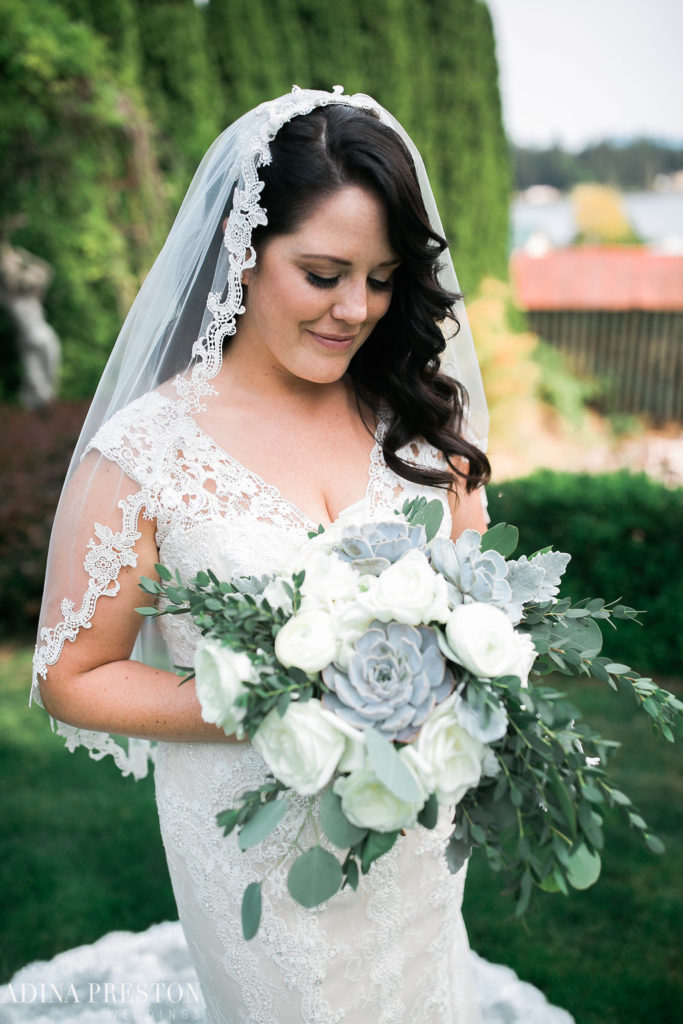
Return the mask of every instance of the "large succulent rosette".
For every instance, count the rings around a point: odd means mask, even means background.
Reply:
[[[350,724],[363,729],[376,728],[389,740],[407,741],[415,735],[436,704],[445,699],[453,688],[454,679],[440,650],[434,629],[375,621],[357,642],[345,670],[334,663],[323,670],[322,677],[330,692],[324,698],[325,706]]]

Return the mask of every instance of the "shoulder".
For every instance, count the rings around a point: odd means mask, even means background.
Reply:
[[[131,477],[139,481],[151,471],[168,443],[169,429],[178,415],[177,403],[159,389],[144,394],[116,412],[102,424],[87,445],[84,456],[93,451],[99,452],[122,469]]]

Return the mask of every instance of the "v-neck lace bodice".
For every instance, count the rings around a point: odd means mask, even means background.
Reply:
[[[236,478],[252,480],[255,486],[276,504],[284,503],[300,521],[306,524],[308,529],[315,531],[321,525],[326,528],[338,519],[347,516],[349,512],[363,508],[368,499],[373,479],[382,463],[381,439],[384,433],[384,424],[379,420],[373,436],[373,444],[369,456],[366,487],[363,496],[346,506],[327,524],[314,520],[297,504],[287,498],[277,486],[270,484],[257,472],[248,468],[214,439],[195,419],[191,417],[201,447],[207,446],[216,452],[219,458],[232,467]]]

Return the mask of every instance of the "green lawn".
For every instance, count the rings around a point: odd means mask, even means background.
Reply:
[[[488,959],[509,964],[524,978],[540,986],[552,1001],[569,1008],[579,1024],[665,1024],[680,1020],[683,990],[679,935],[683,901],[679,862],[683,815],[681,751],[652,738],[647,720],[625,698],[617,698],[606,686],[562,681],[594,726],[625,744],[614,763],[615,776],[668,848],[665,857],[652,856],[615,813],[608,821],[604,874],[593,889],[567,898],[540,894],[524,925],[511,917],[512,906],[500,893],[499,881],[477,857],[470,866],[464,913],[473,947]],[[95,764],[82,749],[68,755],[61,739],[51,733],[43,711],[26,708],[30,654],[20,650],[0,658],[0,689],[4,698],[0,715],[3,825],[0,852],[0,915],[4,925],[0,946],[0,981],[5,981],[24,963],[94,939],[112,929],[142,930],[154,922],[177,916],[159,837],[151,779],[138,783],[120,777],[109,758]]]

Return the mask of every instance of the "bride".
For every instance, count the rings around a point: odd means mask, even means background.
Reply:
[[[99,387],[77,448],[54,525],[32,695],[50,713],[70,749],[83,743],[96,759],[110,753],[124,773],[142,777],[153,760],[160,823],[178,910],[211,1021],[262,1024],[400,1021],[469,1024],[479,1020],[460,908],[465,871],[450,876],[443,857],[444,829],[411,831],[363,877],[356,893],[346,889],[314,912],[293,903],[286,890],[286,851],[301,823],[296,804],[265,843],[244,853],[222,836],[214,815],[266,779],[267,769],[255,750],[204,721],[192,683],[179,687],[172,665],[190,665],[200,632],[186,617],[165,616],[141,629],[139,579],[161,562],[187,579],[209,566],[223,578],[275,572],[319,524],[385,519],[409,497],[437,497],[444,503],[443,535],[485,528],[481,486],[489,477],[483,445],[485,407],[469,330],[424,167],[410,140],[389,114],[367,95],[344,96],[338,87],[332,93],[298,90],[248,112],[217,139],[204,158],[164,247],[130,312]],[[240,902],[246,883],[266,876],[261,931],[248,943],[241,937]]]

